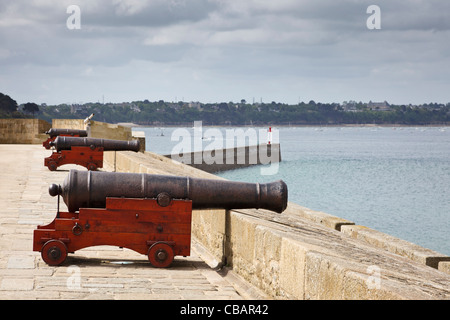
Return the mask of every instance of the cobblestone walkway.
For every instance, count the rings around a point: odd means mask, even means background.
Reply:
[[[84,169],[76,166],[65,166],[53,173],[43,166],[44,158],[52,153],[38,145],[0,145],[0,299],[192,299],[196,300],[237,299],[243,299],[231,284],[212,269],[191,250],[191,256],[184,258],[177,256],[170,268],[162,269],[152,267],[145,256],[130,250],[107,246],[86,248],[69,255],[63,266],[55,267],[49,266],[42,261],[40,253],[32,251],[33,230],[40,224],[47,224],[54,219],[57,208],[57,201],[48,194],[48,186],[53,183],[61,184],[71,168]],[[62,210],[66,206],[62,202]]]

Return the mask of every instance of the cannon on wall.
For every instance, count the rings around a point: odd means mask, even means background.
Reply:
[[[51,145],[50,143],[55,140],[58,136],[79,137],[87,137],[87,134],[88,135],[86,130],[73,129],[69,129],[51,128],[51,129],[45,132],[50,137],[45,141],[43,142],[43,146],[47,149],[51,149]]]
[[[56,218],[48,225],[40,226],[34,231],[33,250],[40,251],[43,259],[48,265],[58,265],[63,263],[68,254],[87,247],[99,245],[110,245],[128,248],[147,256],[154,267],[167,267],[172,263],[174,256],[190,256],[192,209],[213,209],[217,208],[230,209],[258,208],[271,210],[280,213],[286,209],[288,193],[286,184],[281,180],[265,184],[237,182],[225,180],[215,180],[147,174],[115,173],[71,170],[61,186],[54,184],[50,186],[49,193],[53,196],[61,196],[68,208],[68,212],[60,212],[58,207]]]
[[[66,164],[75,164],[83,166],[90,170],[96,170],[103,167],[103,151],[131,151],[138,152],[140,148],[140,140],[135,140],[127,141],[80,137],[58,136],[48,144],[56,150],[51,156],[44,159],[44,165],[46,166],[52,171],[56,170],[59,166]]]

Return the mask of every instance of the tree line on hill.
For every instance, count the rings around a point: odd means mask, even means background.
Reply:
[[[21,108],[22,112],[18,110],[19,107],[16,101],[9,96],[4,94],[0,92],[0,118],[29,118],[31,114],[34,118],[35,113],[39,112],[39,106],[35,103],[29,102],[22,105]]]
[[[51,122],[51,119],[74,119],[85,118],[94,113],[94,120],[111,123],[130,122],[142,125],[192,125],[192,121],[203,121],[204,125],[309,125],[369,124],[427,125],[433,124],[444,125],[450,124],[450,103],[444,104],[431,103],[418,106],[408,105],[389,105],[381,109],[374,104],[357,102],[340,104],[336,103],[317,103],[313,101],[306,103],[302,102],[294,105],[274,102],[268,103],[247,103],[244,99],[237,103],[233,102],[209,103],[166,102],[162,100],[151,102],[147,100],[119,103],[104,103],[66,104],[52,105],[29,103],[18,106],[15,100],[6,95],[0,93],[0,118],[15,117],[35,117]]]

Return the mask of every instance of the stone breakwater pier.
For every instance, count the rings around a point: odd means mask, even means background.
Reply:
[[[166,269],[153,268],[146,257],[127,249],[106,246],[86,248],[69,255],[63,266],[53,267],[44,263],[39,253],[32,251],[33,232],[37,225],[50,223],[54,218],[57,210],[56,199],[48,195],[48,186],[53,183],[61,184],[72,167],[83,171],[79,166],[66,165],[53,172],[44,167],[43,159],[51,152],[36,144],[1,144],[0,204],[0,299],[221,299],[397,299],[450,300],[450,257],[322,212],[313,211],[291,202],[281,215],[264,210],[216,210],[194,211],[192,218],[192,244],[191,257],[176,257],[171,267]],[[121,151],[105,153],[104,171],[151,173],[217,179],[214,175],[147,151],[138,153]],[[107,138],[120,130],[94,121],[91,131]],[[82,129],[82,121],[65,120],[53,122],[52,127]],[[124,140],[129,139],[131,132],[121,128],[125,134]],[[45,134],[30,142],[45,141]],[[33,125],[31,130],[42,130],[40,126]]]

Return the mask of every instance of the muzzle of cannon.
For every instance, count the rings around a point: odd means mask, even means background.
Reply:
[[[62,136],[66,136],[83,137],[87,137],[87,130],[71,129],[51,128],[51,129],[45,132],[45,133],[51,137]]]
[[[62,185],[52,184],[49,189],[50,196],[58,196],[58,210],[55,218],[50,224],[39,226],[34,231],[33,250],[41,252],[42,259],[49,265],[60,265],[64,262],[68,254],[87,247],[105,245],[127,248],[146,255],[153,266],[162,268],[170,266],[175,256],[190,256],[192,209],[222,208],[227,209],[262,208],[272,210],[281,213],[287,207],[287,186],[282,180],[263,184],[238,182],[158,175],[126,173],[115,173],[71,170]],[[60,212],[59,207],[59,199],[61,195],[70,212]]]
[[[192,209],[234,209],[257,208],[266,209],[280,213],[286,209],[288,196],[287,185],[281,180],[269,183],[256,183],[236,182],[225,180],[201,179],[197,178],[147,174],[84,171],[70,170],[69,174],[64,181],[62,186],[53,185],[49,187],[49,192],[52,196],[61,195],[70,212],[74,212],[82,208],[105,208],[107,197],[142,198],[155,198],[160,205],[170,203],[171,199],[187,199],[192,200]]]
[[[104,151],[133,151],[138,152],[140,148],[140,140],[135,140],[127,141],[106,139],[92,138],[73,137],[59,136],[54,141],[49,144],[55,147],[57,151],[69,150],[73,147],[89,147],[92,149],[99,147],[103,148]]]

